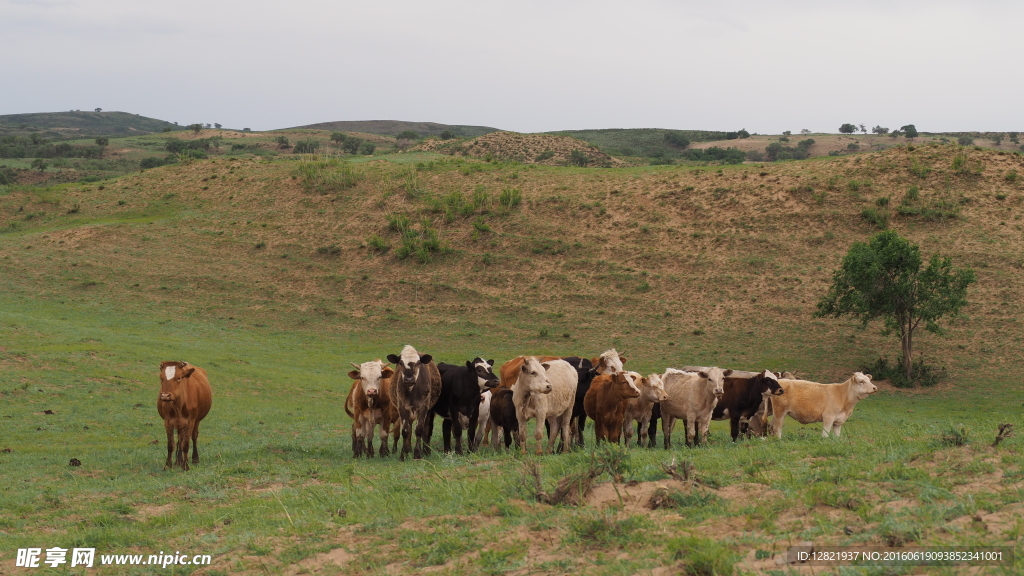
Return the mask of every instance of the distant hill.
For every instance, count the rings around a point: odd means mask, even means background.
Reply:
[[[35,113],[0,115],[0,127],[9,130],[40,131],[44,130],[59,133],[64,136],[87,136],[103,134],[116,135],[141,134],[159,132],[168,126],[174,129],[184,129],[169,122],[124,112],[69,111],[65,112]]]
[[[711,131],[677,130],[650,128],[640,129],[603,129],[559,131],[547,132],[549,134],[567,136],[583,140],[596,146],[606,153],[615,156],[657,157],[678,155],[680,149],[665,141],[665,133],[670,132],[678,133],[692,142],[700,142],[722,140],[726,139],[726,132]]]
[[[501,130],[484,126],[450,125],[428,122],[414,122],[390,120],[372,120],[370,121],[348,121],[326,122],[294,127],[299,128],[375,134],[395,137],[405,130],[411,130],[417,133],[420,137],[439,136],[446,130],[452,131],[457,138],[472,138]]]

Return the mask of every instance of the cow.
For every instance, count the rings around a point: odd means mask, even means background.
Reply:
[[[504,363],[499,370],[499,386],[505,388],[512,388],[519,376],[523,364],[527,356],[519,356]],[[541,356],[536,358],[541,362],[546,362],[562,358],[558,356]]]
[[[478,422],[476,431],[469,431],[474,434],[474,438],[477,448],[482,444],[490,428],[490,413],[491,399],[493,395],[492,390],[488,389],[480,394],[480,401],[478,411]]]
[[[537,423],[535,435],[538,454],[544,453],[542,440],[545,423],[550,426],[548,445],[548,451],[553,450],[556,437],[561,434],[563,451],[569,447],[569,426],[578,378],[576,370],[568,363],[560,359],[542,362],[535,357],[527,357],[522,364],[516,381],[512,388],[518,426],[518,442],[525,451],[526,424],[530,418],[537,418]]]
[[[623,428],[625,444],[628,448],[633,436],[633,423],[637,421],[638,446],[643,446],[648,439],[650,425],[654,407],[667,398],[661,374],[651,374],[645,378],[634,372],[629,373],[634,376],[634,380],[639,383],[640,394],[637,398],[631,399],[627,402],[623,421]]]
[[[830,429],[834,437],[840,437],[841,427],[851,415],[857,403],[877,391],[877,386],[872,383],[870,374],[855,372],[850,378],[840,384],[823,384],[804,380],[780,379],[779,384],[785,392],[782,396],[772,396],[772,429],[778,439],[782,437],[782,428],[784,419],[787,414],[802,424],[823,422],[822,438],[828,438]]]
[[[595,435],[596,441],[620,442],[626,406],[629,401],[640,396],[640,389],[637,384],[639,380],[634,377],[640,375],[623,371],[610,375],[599,375],[594,378],[584,400],[586,413],[595,421]]]
[[[353,457],[358,458],[365,453],[369,458],[374,456],[372,438],[375,427],[379,424],[381,428],[379,453],[380,457],[389,456],[388,437],[398,416],[392,393],[392,378],[395,372],[379,359],[359,364],[351,363],[356,369],[349,372],[348,376],[354,381],[345,403],[346,413],[353,418]]]
[[[212,405],[212,392],[205,369],[180,361],[165,361],[160,364],[159,374],[161,385],[157,403],[158,413],[163,420],[167,438],[167,457],[164,467],[169,470],[172,466],[172,451],[175,455],[174,465],[180,465],[184,471],[189,471],[188,454],[190,439],[192,444],[192,464],[199,463],[198,442],[199,424],[208,414]],[[175,430],[179,436],[175,442]]]
[[[587,416],[584,405],[584,399],[593,379],[596,375],[591,360],[573,356],[562,358],[577,370],[578,382],[575,396],[571,421],[572,446],[584,446],[583,435]]]
[[[719,420],[730,419],[730,432],[733,442],[737,440],[741,431],[741,422],[746,423],[757,412],[763,401],[762,393],[769,390],[773,395],[784,394],[778,383],[777,376],[769,370],[765,370],[759,373],[753,373],[741,371],[735,371],[723,380],[723,394],[714,408],[712,419]]]
[[[433,407],[433,412],[443,418],[444,452],[451,453],[451,437],[454,432],[456,454],[462,454],[462,431],[466,428],[470,451],[475,451],[477,446],[475,435],[479,414],[481,393],[498,385],[498,379],[494,374],[492,368],[495,360],[485,360],[478,357],[461,365],[457,365],[442,363],[438,364],[442,383],[440,396]]]
[[[392,380],[392,388],[400,420],[403,443],[400,459],[404,460],[409,452],[413,451],[413,458],[418,459],[430,453],[429,439],[433,416],[431,409],[436,404],[441,392],[441,378],[440,373],[430,354],[420,354],[414,347],[406,345],[399,355],[389,354],[387,359],[396,366],[396,372]],[[415,432],[416,436],[415,449],[411,445],[412,424],[416,422]]]
[[[662,376],[668,398],[661,402],[662,422],[665,449],[671,448],[671,436],[675,419],[682,418],[686,426],[686,446],[700,443],[702,438],[706,440],[712,414],[718,399],[724,394],[723,385],[724,378],[732,374],[732,370],[723,371],[715,366],[698,372],[687,372],[669,368]]]
[[[499,429],[503,432],[506,450],[508,449],[514,440],[518,443],[518,433],[519,427],[516,412],[516,407],[513,400],[513,390],[500,387],[491,391],[490,408],[491,446],[494,450],[500,449],[499,438]]]

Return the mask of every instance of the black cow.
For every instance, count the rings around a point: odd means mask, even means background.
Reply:
[[[567,357],[562,358],[578,371],[578,381],[573,409],[572,418],[577,423],[571,428],[572,446],[584,446],[583,436],[587,415],[583,405],[584,399],[596,374],[591,360],[577,357]]]
[[[490,407],[491,433],[491,447],[496,450],[499,448],[498,431],[499,426],[503,431],[506,450],[510,447],[516,434],[512,433],[518,431],[518,423],[515,406],[513,402],[513,391],[508,388],[497,388],[492,391]]]
[[[770,390],[773,395],[780,395],[784,393],[778,382],[776,375],[766,369],[760,373],[749,375],[743,372],[735,372],[724,379],[723,384],[724,393],[715,407],[712,416],[712,420],[719,420],[730,419],[730,429],[732,440],[736,441],[740,433],[740,419],[747,421],[757,412],[763,400],[763,393]]]
[[[493,370],[494,360],[486,360],[478,357],[461,365],[441,363],[437,366],[441,374],[441,392],[437,402],[433,407],[433,413],[443,417],[444,452],[451,452],[451,437],[454,430],[455,437],[455,452],[462,455],[462,431],[466,428],[470,451],[475,451],[477,447],[475,435],[478,421],[481,392],[497,387],[499,381]]]

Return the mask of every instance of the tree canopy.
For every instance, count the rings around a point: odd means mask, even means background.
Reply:
[[[850,134],[855,133],[858,129],[856,125],[849,123],[844,123],[839,127],[839,132],[845,134]]]
[[[967,287],[976,281],[976,274],[969,268],[953,268],[951,258],[933,254],[925,267],[918,247],[891,229],[877,234],[866,243],[858,241],[851,246],[839,269],[834,272],[832,284],[827,293],[817,304],[816,317],[839,317],[848,315],[860,319],[865,327],[872,319],[881,318],[885,321],[885,333],[895,332],[900,336],[902,355],[900,360],[907,380],[911,380],[913,332],[921,325],[929,332],[941,333],[938,321],[943,317],[956,315],[967,303]]]
[[[909,139],[913,139],[919,136],[919,134],[916,128],[913,124],[909,124],[911,125],[906,125],[900,128],[900,131],[903,132],[904,136]]]

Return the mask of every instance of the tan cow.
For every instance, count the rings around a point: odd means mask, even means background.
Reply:
[[[664,445],[666,449],[671,448],[671,436],[676,418],[682,418],[686,426],[686,442],[688,446],[707,438],[711,417],[718,400],[724,393],[723,384],[724,378],[732,374],[732,370],[723,371],[715,366],[698,372],[686,372],[675,369],[667,369],[662,377],[668,398],[660,403],[663,423]]]
[[[646,377],[641,377],[637,372],[628,372],[633,375],[640,389],[639,397],[631,399],[627,402],[624,418],[623,429],[626,447],[630,445],[634,433],[633,428],[634,421],[638,423],[640,431],[638,441],[638,446],[643,446],[647,443],[649,422],[651,421],[654,404],[668,399],[661,374],[651,374]]]
[[[870,375],[856,372],[847,380],[838,384],[823,384],[804,380],[780,379],[779,384],[786,392],[782,395],[772,397],[772,429],[777,437],[781,438],[784,419],[787,414],[802,424],[823,422],[822,436],[828,438],[830,429],[835,437],[840,437],[841,427],[849,418],[858,402],[877,391],[877,386],[872,383]]]
[[[557,437],[561,434],[562,440],[561,448],[564,452],[569,446],[569,427],[578,379],[577,371],[566,361],[558,359],[542,363],[535,357],[526,357],[522,365],[512,390],[518,428],[517,438],[522,450],[526,449],[526,426],[528,419],[537,418],[535,436],[538,455],[544,452],[542,441],[545,422],[550,426],[548,451],[552,451]]]
[[[189,440],[192,442],[192,463],[199,463],[198,444],[199,424],[210,411],[212,403],[212,392],[205,370],[186,362],[166,361],[160,364],[161,387],[157,403],[158,413],[164,421],[167,438],[167,457],[164,468],[172,468],[172,454],[176,449],[174,465],[181,465],[183,470],[189,470],[188,460]],[[173,437],[176,430],[178,434],[177,442]]]
[[[499,371],[499,387],[512,388],[518,379],[522,367],[525,361],[528,356],[519,356],[502,364]],[[546,362],[563,358],[556,356],[538,356],[537,359],[541,362]]]
[[[395,372],[379,359],[359,364],[351,363],[356,369],[347,373],[354,382],[345,403],[345,409],[349,416],[353,418],[353,457],[359,458],[364,453],[369,457],[374,457],[372,438],[375,427],[379,424],[381,428],[379,453],[381,457],[389,456],[388,437],[397,418],[397,411],[392,394],[392,378]]]

